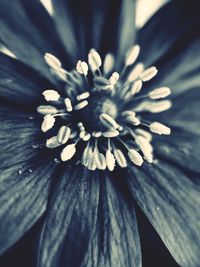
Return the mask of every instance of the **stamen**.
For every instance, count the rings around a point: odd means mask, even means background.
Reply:
[[[84,74],[82,75],[87,76],[88,72],[88,66],[86,62],[79,60],[76,66],[76,69],[79,74]]]
[[[68,145],[62,150],[61,155],[61,160],[63,161],[67,161],[71,159],[74,155],[76,152],[76,148],[75,144],[72,144]]]
[[[115,120],[110,116],[107,114],[101,114],[99,117],[101,122],[102,122],[103,125],[109,129],[111,128],[116,129],[119,127],[119,126]]]
[[[52,149],[57,147],[61,145],[58,141],[57,138],[57,136],[55,136],[51,137],[51,138],[46,140],[46,146],[47,148],[51,148]]]
[[[88,55],[88,62],[90,66],[91,70],[95,72],[95,71],[99,70],[99,68],[102,64],[101,58],[97,51],[95,49],[91,49]]]
[[[56,107],[49,105],[41,105],[37,107],[37,112],[43,115],[52,114],[56,114],[58,111]]]
[[[125,60],[125,64],[126,66],[130,66],[130,65],[134,64],[139,54],[140,50],[140,46],[139,45],[135,45],[131,47],[126,54]]]
[[[118,164],[121,168],[123,168],[127,167],[127,163],[126,159],[124,155],[120,149],[114,149],[113,153],[114,153],[115,158]]]
[[[119,77],[120,77],[118,72],[114,72],[109,79],[110,84],[114,87],[117,83],[119,79]]]
[[[41,130],[44,132],[46,132],[54,126],[55,120],[55,119],[52,115],[48,114],[49,115],[45,115],[41,126]]]
[[[70,112],[73,110],[71,100],[69,98],[65,98],[64,101],[65,107],[66,105],[66,109],[69,113]]]
[[[139,78],[139,77],[144,70],[144,64],[140,63],[138,63],[133,69],[129,75],[127,80],[128,82],[132,82]]]
[[[115,61],[114,56],[111,54],[106,54],[103,67],[104,74],[108,74],[113,70]]]
[[[155,68],[157,67],[151,67],[147,69],[140,75],[141,80],[144,82],[151,80],[157,73],[159,71]]]
[[[140,135],[146,139],[146,140],[150,142],[151,140],[152,142],[152,134],[142,129],[138,128],[134,131],[139,135]]]
[[[113,171],[115,167],[115,160],[114,156],[109,149],[108,151],[107,149],[106,154],[106,164],[108,168],[109,171]]]
[[[67,142],[69,139],[71,133],[71,129],[70,128],[66,126],[62,126],[59,130],[57,137],[57,139],[60,144],[64,144],[67,143]]]
[[[166,135],[170,135],[171,133],[171,129],[163,124],[162,124],[158,122],[154,122],[150,124],[150,131],[157,134],[162,135],[162,134]]]
[[[139,93],[142,87],[142,82],[143,81],[139,80],[135,82],[132,87],[130,91],[131,96],[135,95],[135,94]]]
[[[55,56],[49,53],[45,53],[44,58],[46,62],[51,68],[56,69],[61,67],[62,65],[59,59],[55,57]]]
[[[143,159],[141,155],[134,149],[129,149],[128,151],[128,155],[130,159],[135,165],[140,166],[143,164]]]
[[[111,138],[115,137],[119,135],[119,131],[115,130],[108,130],[110,131],[103,132],[103,136],[107,138]]]
[[[74,106],[75,111],[76,110],[80,110],[87,106],[88,105],[88,101],[86,100],[83,101]]]
[[[148,95],[150,98],[151,99],[157,99],[164,98],[171,94],[171,92],[170,88],[166,87],[163,87],[155,89],[148,94]]]
[[[80,100],[78,101],[86,99],[90,96],[90,93],[89,92],[85,92],[77,96],[77,100]]]
[[[46,101],[58,101],[60,99],[60,95],[57,91],[53,90],[49,89],[51,90],[45,90],[42,94],[44,97]]]
[[[106,90],[110,89],[110,84],[109,80],[103,77],[95,77],[93,80],[95,85],[95,89],[96,88],[100,90]]]

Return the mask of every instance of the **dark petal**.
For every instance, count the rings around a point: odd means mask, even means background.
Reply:
[[[191,180],[179,169],[172,165],[160,160],[158,165],[146,165],[143,169],[133,168],[129,170],[129,182],[134,196],[142,209],[154,227],[176,261],[183,267],[198,267],[200,255],[199,252],[200,243],[199,232],[200,227],[199,208],[200,204],[199,189],[199,184]]]
[[[17,163],[10,167],[4,169],[0,171],[0,219],[0,253],[4,252],[9,247],[22,237],[40,217],[45,210],[47,202],[48,193],[50,178],[52,173],[53,167],[52,163],[45,162],[45,165],[41,163],[37,157],[22,163]]]
[[[2,97],[4,101],[7,100],[21,105],[21,107],[30,107],[35,105],[40,97],[42,91],[48,88],[53,88],[53,85],[50,83],[37,72],[31,68],[15,59],[9,57],[1,53],[0,54],[0,97]]]
[[[135,1],[131,0],[127,0],[123,1],[119,0],[108,0],[110,1],[100,0],[96,1],[92,0],[80,1],[82,0],[68,0],[70,1],[62,0],[53,0],[55,14],[54,18],[60,33],[67,48],[74,56],[76,60],[85,57],[89,50],[93,47],[97,49],[102,53],[113,51],[120,59],[118,65],[122,59],[121,56],[124,55],[125,50],[133,44],[135,31],[134,19]]]
[[[165,60],[169,60],[169,54],[175,56],[179,52],[197,35],[199,35],[199,31],[195,31],[199,26],[200,19],[198,9],[198,2],[193,0],[187,3],[187,1],[179,1],[171,1],[160,9],[149,21],[138,33],[138,42],[141,46],[141,59],[147,66],[153,64],[158,60],[165,58]]]
[[[200,140],[199,136],[181,129],[172,129],[172,134],[169,136],[161,138],[155,138],[154,141],[154,148],[156,156],[165,160],[181,167],[183,168],[181,169],[189,170],[198,173],[200,173]]]
[[[102,266],[114,266],[118,267],[131,266],[141,266],[139,240],[137,230],[137,226],[133,206],[122,201],[121,194],[117,195],[107,176],[98,172],[90,172],[78,166],[76,167],[69,167],[64,171],[64,175],[59,180],[54,188],[54,192],[48,207],[47,217],[46,222],[41,239],[39,262],[39,267],[58,266],[60,267],[65,266],[85,266],[89,267]]]
[[[0,38],[9,49],[22,61],[40,71],[51,79],[53,79],[49,72],[48,68],[43,59],[44,52],[49,52],[57,56],[65,61],[66,65],[70,66],[69,64],[70,58],[65,55],[65,51],[60,42],[53,21],[45,9],[42,5],[39,0],[13,0],[11,4],[10,2],[5,0],[1,0],[0,19],[1,29],[0,34]]]
[[[200,107],[200,92],[199,88],[194,88],[180,95],[173,97],[172,95],[172,107],[167,111],[163,112],[159,114],[153,114],[152,119],[154,115],[154,121],[155,119],[155,115],[158,117],[159,121],[161,121],[167,124],[171,127],[173,132],[173,127],[178,127],[189,132],[194,133],[198,135],[200,135],[200,121],[199,117]],[[192,134],[190,138],[191,140],[192,138]]]

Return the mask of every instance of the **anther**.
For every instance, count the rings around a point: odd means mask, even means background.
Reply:
[[[97,70],[99,70],[99,68],[102,64],[101,58],[97,51],[95,49],[91,49],[88,55],[88,62],[90,66],[91,70],[95,72]]]
[[[103,136],[107,138],[111,138],[115,137],[119,135],[119,131],[115,130],[108,130],[110,131],[103,132]]]
[[[76,69],[79,74],[84,74],[82,75],[87,76],[88,72],[88,66],[86,62],[79,60],[76,66]]]
[[[106,54],[103,67],[104,74],[108,74],[113,70],[114,66],[115,60],[113,55],[109,53],[110,54]]]
[[[65,98],[64,101],[65,107],[66,105],[66,109],[69,113],[70,112],[73,110],[71,100],[69,98]]]
[[[60,157],[61,155],[61,160],[64,161],[70,160],[74,155],[76,152],[76,148],[75,144],[69,144],[71,145],[67,145],[62,151]]]
[[[142,63],[138,63],[133,69],[130,73],[127,80],[129,81],[127,82],[132,82],[139,78],[139,77],[144,70],[144,64]]]
[[[45,90],[42,94],[44,97],[46,101],[58,101],[60,99],[60,95],[57,91],[53,90],[49,89],[51,90]]]
[[[101,122],[102,122],[103,125],[109,129],[111,128],[116,129],[119,127],[119,126],[115,120],[110,116],[107,114],[101,114],[99,117]]]
[[[158,122],[154,122],[150,124],[150,131],[157,134],[162,135],[162,134],[166,135],[170,135],[171,133],[171,129],[163,124],[162,124]]]
[[[86,100],[83,101],[74,106],[74,110],[80,110],[87,106],[88,105],[88,101]]]
[[[130,159],[135,165],[140,166],[142,165],[143,161],[143,159],[141,155],[134,149],[129,149],[128,151],[128,155]]]
[[[170,95],[171,91],[170,88],[166,87],[163,87],[155,89],[148,94],[149,98],[152,99],[158,99],[168,97],[166,96]]]
[[[51,138],[46,140],[46,146],[47,148],[51,148],[52,149],[57,147],[61,145],[58,141],[57,138],[57,136],[55,136],[51,137]]]
[[[59,130],[58,132],[57,139],[60,144],[65,144],[69,139],[71,133],[71,129],[70,128],[66,126],[62,126]]]
[[[43,115],[52,114],[56,114],[58,111],[56,107],[49,105],[42,105],[37,107],[37,112]]]
[[[115,158],[118,164],[121,168],[123,168],[127,167],[127,163],[126,159],[124,155],[120,149],[114,149],[113,153],[114,153]]]
[[[139,45],[135,45],[131,47],[126,54],[125,60],[125,64],[126,66],[130,66],[130,65],[134,64],[139,54],[140,50],[140,46]]]
[[[151,67],[145,70],[144,71],[140,76],[141,80],[144,82],[151,80],[157,73],[159,71],[155,68],[157,67]]]
[[[77,96],[77,100],[80,100],[78,101],[86,99],[90,96],[90,93],[89,92],[85,92]]]
[[[41,126],[41,130],[44,132],[46,132],[54,126],[55,120],[55,119],[52,115],[48,114],[49,115],[45,115]]]
[[[59,68],[62,66],[62,65],[59,59],[53,55],[49,53],[45,53],[44,58],[46,62],[50,67],[54,69]]]

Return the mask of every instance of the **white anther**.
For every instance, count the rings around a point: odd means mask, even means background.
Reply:
[[[95,49],[91,49],[88,55],[88,62],[92,71],[94,71],[98,70],[102,63],[101,57],[100,56],[96,50]]]
[[[95,156],[95,161],[97,168],[101,170],[105,170],[106,168],[106,160],[105,156],[101,153],[97,152],[99,153],[95,153],[94,158]]]
[[[41,130],[44,132],[46,132],[54,126],[55,120],[55,119],[52,115],[48,114],[49,115],[45,115],[41,126]]]
[[[93,131],[92,136],[98,138],[102,136],[102,132],[94,132]]]
[[[143,159],[141,155],[134,149],[129,149],[128,151],[128,155],[130,159],[135,165],[140,166],[142,165],[143,161]]]
[[[109,149],[108,151],[107,149],[106,154],[106,164],[108,168],[109,171],[113,171],[115,166],[115,160],[114,156]]]
[[[136,138],[136,142],[139,146],[143,154],[146,161],[150,163],[154,162],[153,161],[153,148],[151,144],[147,141],[147,139],[141,136],[137,136]]]
[[[111,128],[116,129],[120,126],[117,124],[117,123],[110,115],[102,113],[99,117],[101,122],[102,122],[103,125],[109,129]]]
[[[37,112],[43,115],[52,114],[56,114],[58,111],[56,107],[49,105],[42,105],[37,107]]]
[[[103,67],[104,74],[108,74],[113,70],[114,66],[115,60],[113,55],[109,53],[110,54],[106,54]]]
[[[83,125],[83,123],[82,122],[78,122],[77,126],[80,127],[84,126]]]
[[[135,126],[138,126],[140,123],[140,121],[136,116],[132,115],[128,115],[130,116],[126,116],[125,119],[127,122]]]
[[[87,76],[88,72],[88,64],[86,62],[79,60],[76,66],[76,69],[79,74],[84,74],[82,75]]]
[[[90,154],[94,153],[92,152],[92,148],[88,145],[87,145],[84,150],[83,153],[81,161],[84,166],[86,167],[88,163],[90,155]]]
[[[170,100],[166,100],[162,101],[154,102],[150,102],[148,103],[150,104],[146,105],[145,110],[150,112],[153,113],[157,113],[165,111],[169,109],[170,107],[171,109],[172,104]]]
[[[123,168],[127,167],[127,163],[126,159],[124,155],[120,149],[114,149],[114,155],[117,162],[120,167]]]
[[[119,79],[119,77],[120,77],[118,72],[114,72],[109,79],[110,84],[114,86],[115,85],[116,85]]]
[[[56,69],[61,67],[62,66],[60,60],[56,57],[53,55],[49,53],[45,53],[44,58],[46,62],[51,68]]]
[[[80,132],[79,136],[82,140],[83,138],[83,137],[87,134],[86,131],[84,131],[84,130]]]
[[[130,90],[130,93],[132,96],[140,92],[142,87],[142,81],[141,80],[137,80],[137,82],[136,80]]]
[[[163,124],[162,124],[158,122],[154,122],[150,124],[150,131],[157,134],[162,135],[162,134],[166,135],[170,135],[171,133],[171,129]]]
[[[171,94],[171,92],[170,88],[166,87],[163,87],[155,89],[148,94],[149,98],[153,99],[157,99],[164,98]]]
[[[79,110],[82,109],[88,105],[88,101],[86,100],[83,101],[79,103],[75,106],[74,107],[75,110]]]
[[[67,71],[62,68],[55,69],[51,68],[50,70],[53,75],[58,76],[56,77],[63,81],[67,81]]]
[[[115,130],[108,130],[110,131],[103,132],[103,136],[107,138],[111,138],[115,137],[119,135],[119,131]]]
[[[88,159],[87,168],[90,170],[96,170],[97,166],[96,165],[95,157],[94,156],[94,152],[92,152],[92,153],[88,155]]]
[[[86,99],[90,96],[90,93],[89,92],[85,92],[77,96],[77,100],[80,100],[78,101]]]
[[[70,112],[73,110],[71,100],[69,98],[65,98],[64,101],[66,108],[67,111]]]
[[[69,139],[71,133],[71,129],[70,128],[66,126],[62,126],[59,130],[58,132],[57,139],[60,144],[65,144]]]
[[[130,66],[130,65],[134,64],[139,54],[140,50],[140,46],[139,45],[135,45],[131,47],[126,54],[125,60],[125,64],[126,66]]]
[[[138,63],[133,69],[130,73],[127,80],[129,81],[127,82],[132,82],[139,78],[139,77],[144,70],[144,64],[142,63]]]
[[[137,134],[143,137],[148,141],[150,141],[148,142],[152,141],[152,134],[142,129],[138,128],[134,131],[137,133]]]
[[[129,110],[125,111],[123,111],[122,114],[122,116],[126,117],[129,116],[135,117],[136,115],[137,114],[133,111]]]
[[[81,139],[84,141],[89,141],[91,137],[91,134],[90,133],[86,133],[84,137]]]
[[[71,145],[67,145],[62,151],[60,157],[61,155],[61,160],[64,161],[70,160],[74,155],[76,152],[76,148],[75,144],[69,144]]]
[[[110,85],[109,80],[103,77],[99,76],[98,76],[93,79],[95,86],[95,88],[102,90],[106,90],[110,89]]]
[[[57,140],[57,136],[55,136],[51,137],[51,138],[46,140],[46,146],[47,148],[51,148],[52,149],[57,147],[60,146],[60,145]]]
[[[159,71],[155,68],[157,67],[151,67],[145,70],[144,71],[140,76],[141,80],[144,82],[151,80],[157,73]]]
[[[51,90],[45,90],[42,94],[44,97],[46,101],[58,101],[60,97],[60,95],[57,91],[53,90],[49,89]]]

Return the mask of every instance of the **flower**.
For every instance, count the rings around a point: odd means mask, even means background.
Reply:
[[[199,115],[199,78],[198,74],[199,62],[199,16],[194,2],[190,7],[184,2],[171,2],[161,9],[137,34],[137,45],[133,45],[135,32],[133,19],[134,1],[97,1],[93,2],[53,1],[55,14],[53,20],[37,0],[18,0],[11,5],[6,1],[2,0],[0,13],[1,27],[0,38],[17,57],[17,60],[0,53],[1,139],[0,220],[0,249],[1,253],[12,245],[45,213],[45,220],[38,249],[38,266],[141,266],[141,251],[134,205],[136,201],[156,230],[178,264],[187,267],[199,266],[199,220],[198,216],[199,198]],[[168,100],[158,100],[167,96]]]

